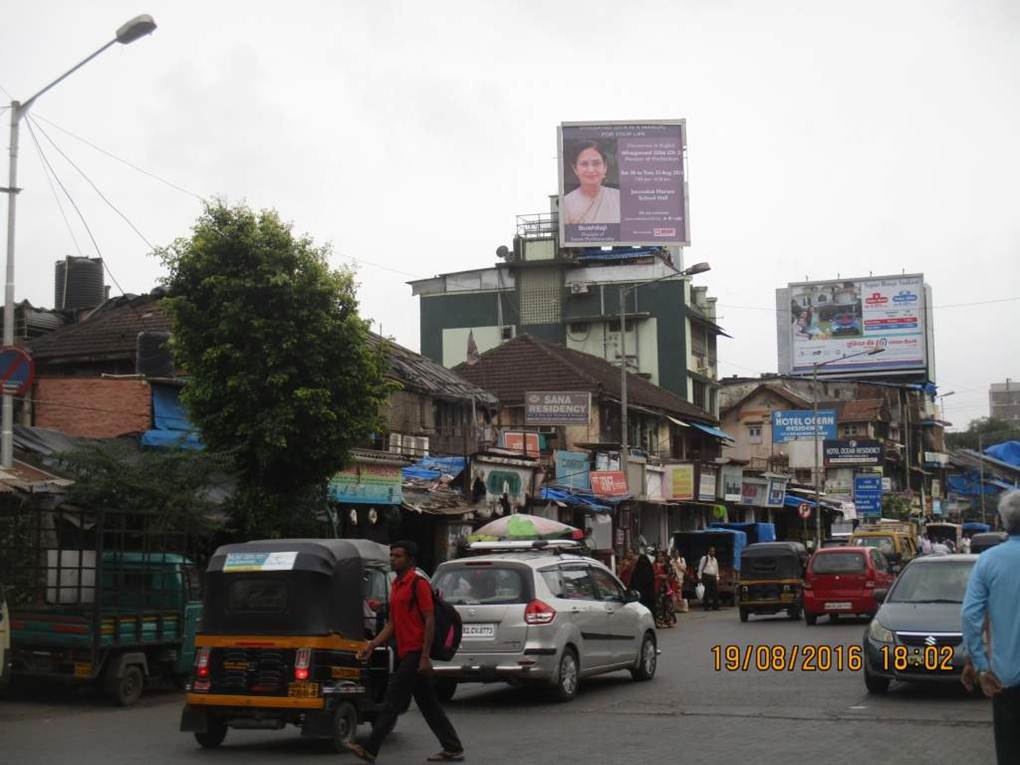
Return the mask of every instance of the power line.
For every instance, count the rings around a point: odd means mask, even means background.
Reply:
[[[48,159],[43,152],[35,134],[31,129],[31,125],[29,125],[29,134],[35,146],[49,186],[77,253],[81,258],[82,254],[80,246],[72,228],[51,176],[55,177],[55,172],[50,165]]]
[[[350,261],[356,265],[360,263],[371,266],[400,275],[411,277],[416,279],[429,278],[419,274],[415,274],[397,269],[357,257],[348,255],[341,253],[334,253],[340,258]]]
[[[108,266],[96,239],[83,214],[59,176],[54,171],[54,177],[57,183],[60,187],[77,214],[91,241],[98,257],[101,259],[105,270],[120,292],[124,295],[124,291]],[[39,151],[45,155],[38,141],[34,136],[34,131],[31,120],[26,122],[30,133],[33,133],[33,140]]]
[[[30,116],[26,121],[31,124],[32,123],[57,151],[86,181],[106,204],[124,220],[129,226],[150,249],[154,250],[155,246],[146,238],[138,228],[117,206],[113,204],[84,171],[62,150],[42,127]]]
[[[34,114],[33,118],[45,122],[60,131],[110,158],[115,160],[142,174],[157,180],[175,190],[193,197],[203,202],[207,201],[203,196],[168,180],[127,160],[122,158],[44,117],[40,114]]]

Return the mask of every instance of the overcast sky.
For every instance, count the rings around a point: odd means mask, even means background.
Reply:
[[[557,179],[555,128],[560,121],[687,118],[692,245],[685,261],[710,261],[713,271],[695,278],[719,299],[720,321],[733,336],[719,347],[723,375],[775,371],[774,289],[789,281],[922,271],[934,290],[938,379],[949,419],[959,426],[986,413],[989,382],[1020,378],[1020,3],[1015,0],[935,0],[859,2],[719,0],[501,2],[191,2],[8,2],[0,27],[0,87],[22,100],[106,41],[123,21],[139,13],[153,14],[160,28],[131,46],[115,46],[38,101],[33,113],[47,134],[154,245],[187,234],[201,207],[196,198],[119,163],[54,127],[52,123],[194,193],[275,208],[299,230],[334,246],[336,265],[358,259],[362,311],[405,346],[418,349],[418,305],[404,281],[436,273],[492,265],[496,246],[511,243],[516,214],[546,211]],[[22,128],[17,229],[17,298],[53,305],[53,261],[67,254],[98,254],[70,205],[63,201],[77,245],[64,224],[29,132]],[[90,226],[109,268],[124,292],[146,292],[162,274],[147,246],[37,131],[43,150]]]

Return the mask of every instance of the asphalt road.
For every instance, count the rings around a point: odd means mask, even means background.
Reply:
[[[761,765],[919,762],[928,765],[994,762],[990,704],[953,688],[920,688],[895,684],[886,697],[868,696],[860,673],[848,670],[763,672],[714,670],[713,645],[858,646],[865,622],[847,621],[810,627],[778,617],[755,617],[743,625],[732,608],[718,612],[683,614],[677,628],[660,632],[661,655],[658,675],[651,683],[636,683],[625,673],[589,680],[571,704],[549,703],[540,693],[496,685],[462,687],[448,709],[472,762],[496,765],[528,763],[709,763],[750,762]],[[0,701],[0,763],[98,765],[184,763],[316,763],[335,757],[354,763],[350,755],[334,755],[319,742],[302,740],[295,728],[279,732],[231,731],[220,750],[201,751],[190,736],[177,731],[182,694],[165,690],[149,692],[135,708],[118,710],[103,699],[85,694],[48,693]],[[418,763],[439,748],[413,705],[383,750],[380,763]]]

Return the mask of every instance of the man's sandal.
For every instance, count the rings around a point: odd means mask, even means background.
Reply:
[[[427,762],[459,762],[464,760],[464,751],[454,752],[443,750],[427,758]]]

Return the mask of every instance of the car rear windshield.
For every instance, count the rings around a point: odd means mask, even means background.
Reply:
[[[856,538],[851,542],[856,546],[868,547],[890,551],[894,550],[894,541],[892,537],[888,536],[869,536]]]
[[[229,583],[227,594],[227,608],[231,613],[240,614],[280,614],[287,611],[287,582],[281,579],[255,578],[243,578]]]
[[[456,605],[488,605],[522,603],[530,599],[524,571],[516,567],[511,566],[467,564],[442,568],[436,575],[435,586],[447,602]]]
[[[832,553],[820,553],[815,556],[812,563],[812,572],[816,574],[833,574],[862,573],[865,569],[865,556],[859,552],[834,552]]]
[[[888,601],[893,602],[918,603],[931,602],[962,603],[973,564],[971,561],[961,562],[950,562],[944,563],[922,563],[908,566],[899,577],[888,597]]]

